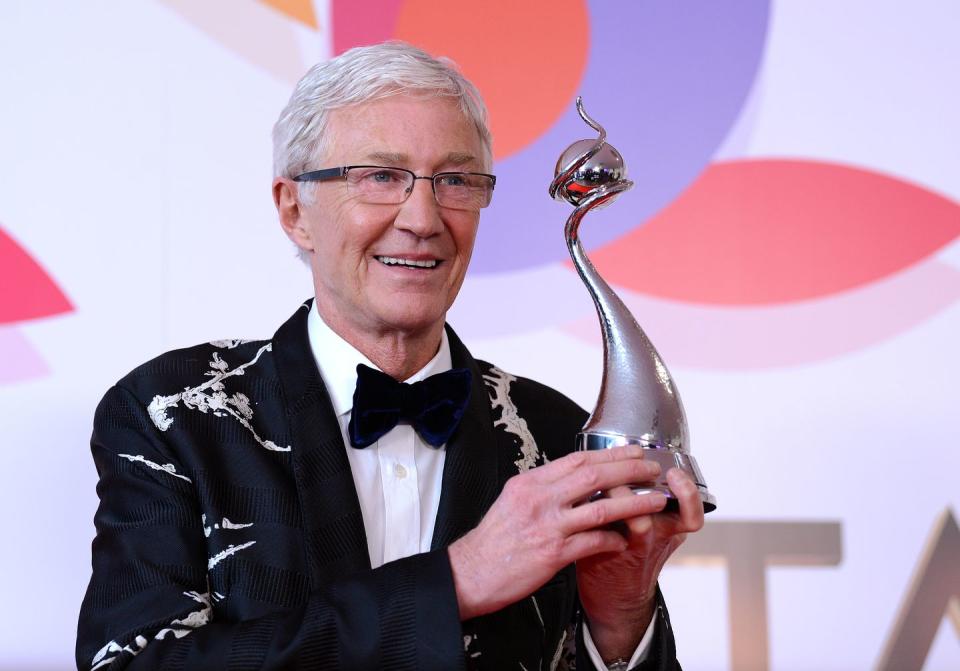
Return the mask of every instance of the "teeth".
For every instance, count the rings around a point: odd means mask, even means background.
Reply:
[[[438,262],[437,260],[413,260],[384,256],[377,256],[376,258],[381,262],[387,265],[397,265],[409,267],[432,268],[436,266]]]

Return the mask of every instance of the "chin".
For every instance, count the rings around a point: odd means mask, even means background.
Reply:
[[[430,329],[438,324],[442,325],[445,320],[446,311],[432,310],[428,311],[420,310],[407,310],[399,311],[395,309],[381,314],[381,321],[398,331],[409,332],[416,332]]]
[[[441,327],[444,322],[444,318],[425,319],[394,319],[387,322],[394,330],[407,333],[416,333],[428,331],[439,323]]]

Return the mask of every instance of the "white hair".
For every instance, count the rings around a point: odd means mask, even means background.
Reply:
[[[327,143],[326,128],[331,110],[402,94],[449,98],[457,101],[462,112],[476,127],[484,149],[486,166],[492,165],[492,138],[487,126],[487,110],[477,88],[460,73],[453,61],[446,58],[435,58],[421,49],[400,41],[391,41],[376,45],[353,48],[330,60],[316,64],[301,78],[273,128],[274,176],[290,178],[317,167],[311,163],[324,154]],[[305,182],[299,190],[301,199],[309,201],[313,191],[304,193]]]

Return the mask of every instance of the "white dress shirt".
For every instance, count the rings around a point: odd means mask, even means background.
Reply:
[[[364,525],[371,567],[376,568],[387,562],[430,550],[441,492],[446,447],[434,448],[423,441],[410,424],[402,422],[367,448],[355,449],[350,446],[348,430],[357,378],[356,368],[359,363],[380,370],[372,362],[332,330],[321,318],[314,301],[308,319],[308,336],[312,352],[336,413],[359,501]],[[451,369],[452,363],[448,338],[444,330],[438,352],[429,362],[406,381],[412,383]],[[653,619],[630,662],[631,668],[645,659],[657,618]],[[585,624],[584,639],[589,656],[598,668],[606,669]]]

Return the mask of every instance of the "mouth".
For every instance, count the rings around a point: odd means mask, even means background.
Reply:
[[[378,255],[373,257],[382,264],[387,266],[408,268],[413,269],[434,269],[442,263],[439,259],[426,258],[422,259],[404,258]]]

